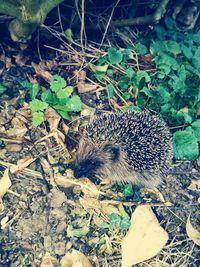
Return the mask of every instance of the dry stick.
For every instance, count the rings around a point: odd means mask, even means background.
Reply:
[[[120,1],[121,0],[118,0],[114,6],[111,12],[111,14],[109,18],[108,22],[105,29],[103,37],[101,41],[99,49],[100,47],[101,49],[101,47],[103,43],[109,27],[110,26],[114,11],[116,7]]]

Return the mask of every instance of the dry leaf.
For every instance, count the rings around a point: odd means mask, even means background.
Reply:
[[[18,161],[20,162],[16,165],[12,165],[10,168],[10,172],[13,174],[19,173],[20,172],[28,166],[37,159],[33,158],[27,158],[24,160]]]
[[[86,83],[83,81],[81,81],[77,83],[78,92],[81,94],[82,93],[86,93],[87,91],[87,93],[95,90],[99,87],[98,86],[97,84]]]
[[[32,63],[32,67],[33,67],[35,71],[38,76],[43,78],[43,79],[49,83],[50,83],[52,76],[50,73],[50,72],[47,71],[42,68],[40,64],[39,65],[35,63]]]
[[[61,259],[60,264],[61,262],[61,267],[92,267],[92,265],[86,256],[82,253],[78,251],[74,250],[73,249],[72,253],[68,253]]]
[[[199,191],[200,189],[200,180],[196,180],[192,179],[191,182],[191,183],[188,187],[189,190],[195,191]]]
[[[6,169],[4,172],[3,176],[0,179],[0,197],[2,198],[4,195],[8,190],[12,184],[9,176],[9,169]]]
[[[60,265],[58,261],[55,257],[52,257],[47,251],[46,253],[42,260],[40,267],[60,267]]]
[[[17,152],[21,151],[22,147],[21,146],[17,144],[9,143],[5,142],[5,147],[8,152]]]
[[[145,195],[145,194],[149,194],[153,199],[158,199],[162,202],[165,202],[165,200],[163,196],[160,191],[156,188],[144,188],[140,189],[140,192]]]
[[[200,232],[192,226],[191,222],[190,221],[190,215],[187,220],[186,227],[186,231],[188,236],[196,245],[200,246]]]
[[[80,178],[79,181],[84,185],[86,185],[86,187],[82,186],[81,189],[81,190],[84,194],[84,198],[94,198],[98,199],[99,197],[99,192],[97,187],[90,179],[86,178]]]
[[[160,226],[158,221],[150,206],[146,205],[137,207],[132,215],[130,228],[128,232],[124,238],[122,242],[122,267],[130,267],[134,264],[136,264],[149,259],[153,257],[158,254],[160,250],[164,247],[168,239],[168,235],[166,231]]]
[[[58,114],[53,108],[49,107],[45,110],[45,117],[49,124],[50,130],[51,131],[56,130],[58,128],[58,124],[59,124],[61,118]]]

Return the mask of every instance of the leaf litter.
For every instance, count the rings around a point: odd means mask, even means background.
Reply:
[[[85,178],[78,180],[74,179],[71,165],[75,158],[75,151],[78,139],[77,129],[80,124],[80,118],[74,117],[74,124],[65,124],[54,110],[48,108],[45,112],[45,121],[41,128],[34,127],[31,122],[31,114],[28,104],[21,108],[16,107],[18,99],[12,98],[1,103],[0,118],[0,136],[5,145],[0,154],[1,177],[0,186],[2,200],[0,204],[1,218],[0,254],[1,252],[0,264],[15,264],[12,266],[60,266],[67,267],[116,266],[130,266],[137,263],[141,266],[198,266],[199,223],[198,210],[198,192],[197,182],[193,182],[193,187],[189,186],[191,181],[199,181],[199,171],[193,173],[194,166],[192,162],[178,163],[174,166],[175,173],[169,177],[167,184],[163,185],[156,191],[149,190],[143,191],[143,197],[138,201],[124,198],[122,192],[118,191],[116,186],[106,183],[97,184]],[[82,70],[75,74],[73,69],[71,76],[75,75],[77,87],[81,95],[98,97],[97,91],[106,90],[89,81],[86,73]],[[57,63],[54,59],[37,64],[33,62],[28,68],[29,76],[39,77],[49,82],[51,78],[51,72]],[[21,54],[16,57],[17,65],[26,67],[26,59]],[[114,49],[111,60],[120,61],[120,57]],[[5,68],[11,68],[11,61],[9,57],[5,57]],[[88,117],[92,113],[86,104],[83,116]],[[129,252],[134,245],[141,253],[136,255]],[[128,232],[121,225],[130,225]],[[149,245],[153,251],[142,250]],[[134,238],[128,239],[133,228]],[[11,74],[6,72],[6,76],[15,79]],[[73,57],[79,62],[81,56]],[[66,59],[64,55],[61,59],[64,63]],[[149,206],[140,206],[141,202]],[[26,78],[24,70],[21,75]],[[137,255],[138,259],[132,258]]]

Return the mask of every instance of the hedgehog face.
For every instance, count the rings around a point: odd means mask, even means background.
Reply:
[[[113,165],[117,162],[120,157],[120,149],[115,145],[107,143],[108,144],[100,145],[94,144],[84,139],[83,138],[80,142],[75,165],[74,170],[74,175],[77,179],[83,176],[85,177],[92,178],[95,176],[102,176],[107,174],[104,171],[105,167],[111,166],[111,169]]]

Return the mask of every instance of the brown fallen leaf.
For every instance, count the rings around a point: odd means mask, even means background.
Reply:
[[[8,152],[17,152],[21,151],[22,147],[21,146],[17,144],[4,142],[5,143],[5,147]]]
[[[61,266],[62,267],[92,267],[92,265],[86,256],[82,253],[78,251],[74,250],[72,250],[72,253],[68,253],[63,257],[62,258],[60,262]]]
[[[50,83],[52,76],[49,71],[43,69],[40,64],[32,63],[32,67],[33,67],[35,71],[38,76],[43,78],[43,79],[49,83]]]
[[[193,227],[193,226],[190,221],[190,215],[187,220],[186,227],[186,231],[188,236],[196,245],[200,246],[200,231],[199,231]]]
[[[95,91],[98,87],[98,85],[97,84],[87,83],[83,82],[85,81],[81,81],[77,83],[78,92],[81,94],[90,92]]]
[[[166,231],[160,226],[158,221],[150,206],[148,205],[143,205],[137,207],[132,215],[130,228],[126,235],[122,241],[122,267],[130,267],[134,264],[136,264],[149,259],[157,255],[164,246],[168,239],[168,235]]]
[[[7,168],[4,172],[3,176],[0,179],[0,197],[2,198],[4,195],[8,190],[12,184],[9,176],[9,169]]]
[[[52,131],[58,128],[58,124],[59,124],[61,118],[59,114],[58,116],[58,114],[53,108],[49,107],[45,110],[45,118],[48,122],[49,123],[50,131]]]
[[[0,212],[1,214],[4,210],[4,206],[2,198],[0,196]]]

